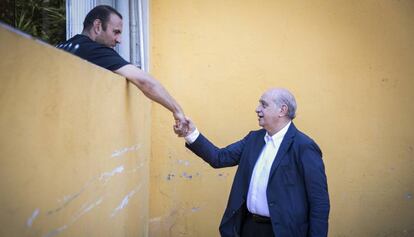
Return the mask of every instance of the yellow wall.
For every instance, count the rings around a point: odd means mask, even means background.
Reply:
[[[150,142],[150,101],[138,93],[136,87],[126,83],[125,79],[62,51],[14,33],[0,27],[0,132],[0,189],[0,236],[31,236],[35,237],[72,236],[148,236],[148,198]]]
[[[258,128],[254,110],[261,93],[269,87],[280,86],[288,88],[296,95],[299,107],[296,125],[316,140],[323,149],[331,197],[330,236],[414,236],[414,132],[411,123],[414,113],[414,18],[412,1],[291,1],[257,0],[233,1],[228,0],[192,1],[187,0],[165,1],[153,0],[151,4],[151,73],[159,78],[183,106],[202,132],[218,145],[223,146],[243,137],[247,132]],[[148,236],[154,237],[175,236],[218,236],[217,230],[227,199],[235,168],[215,170],[184,148],[182,139],[177,139],[172,132],[171,114],[160,106],[154,106],[150,117],[150,102],[122,78],[70,55],[0,28],[0,35],[0,152],[0,236]]]
[[[183,0],[167,1],[153,0],[151,4],[151,71],[168,87],[203,133],[218,145],[223,146],[243,137],[247,132],[258,128],[254,109],[262,92],[269,87],[287,87],[297,96],[298,116],[295,122],[298,127],[317,141],[324,152],[331,200],[330,236],[414,236],[414,130],[412,126],[414,111],[414,2],[409,0],[397,1],[330,1],[220,0],[198,1]],[[235,168],[214,170],[184,148],[182,140],[176,139],[171,130],[171,115],[160,107],[153,107],[152,154],[150,172],[150,236],[218,236],[218,227],[227,199]]]

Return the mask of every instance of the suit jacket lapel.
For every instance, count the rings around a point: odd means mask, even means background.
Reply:
[[[286,152],[287,152],[291,145],[293,141],[294,135],[295,135],[297,130],[293,123],[294,122],[292,122],[289,128],[282,141],[278,151],[276,155],[276,157],[273,163],[270,171],[269,180],[270,180],[275,171],[278,167]]]

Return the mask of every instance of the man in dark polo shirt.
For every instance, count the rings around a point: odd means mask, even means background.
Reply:
[[[183,111],[181,107],[159,82],[148,74],[125,60],[113,49],[117,44],[121,43],[122,23],[122,15],[112,7],[105,5],[101,5],[92,9],[86,16],[83,24],[84,26],[82,33],[77,35],[66,41],[56,46],[56,47],[69,52],[97,65],[112,71],[126,78],[140,89],[147,97],[163,106],[172,112],[176,123],[175,127],[181,127],[187,130],[188,125]]]

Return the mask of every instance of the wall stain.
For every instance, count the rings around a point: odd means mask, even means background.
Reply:
[[[168,180],[172,180],[175,176],[176,175],[171,173],[167,175],[166,179]]]

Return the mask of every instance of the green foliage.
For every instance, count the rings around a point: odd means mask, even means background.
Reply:
[[[41,39],[53,45],[54,45],[65,40],[66,32],[65,0],[1,0],[0,7],[0,20],[33,36]]]

